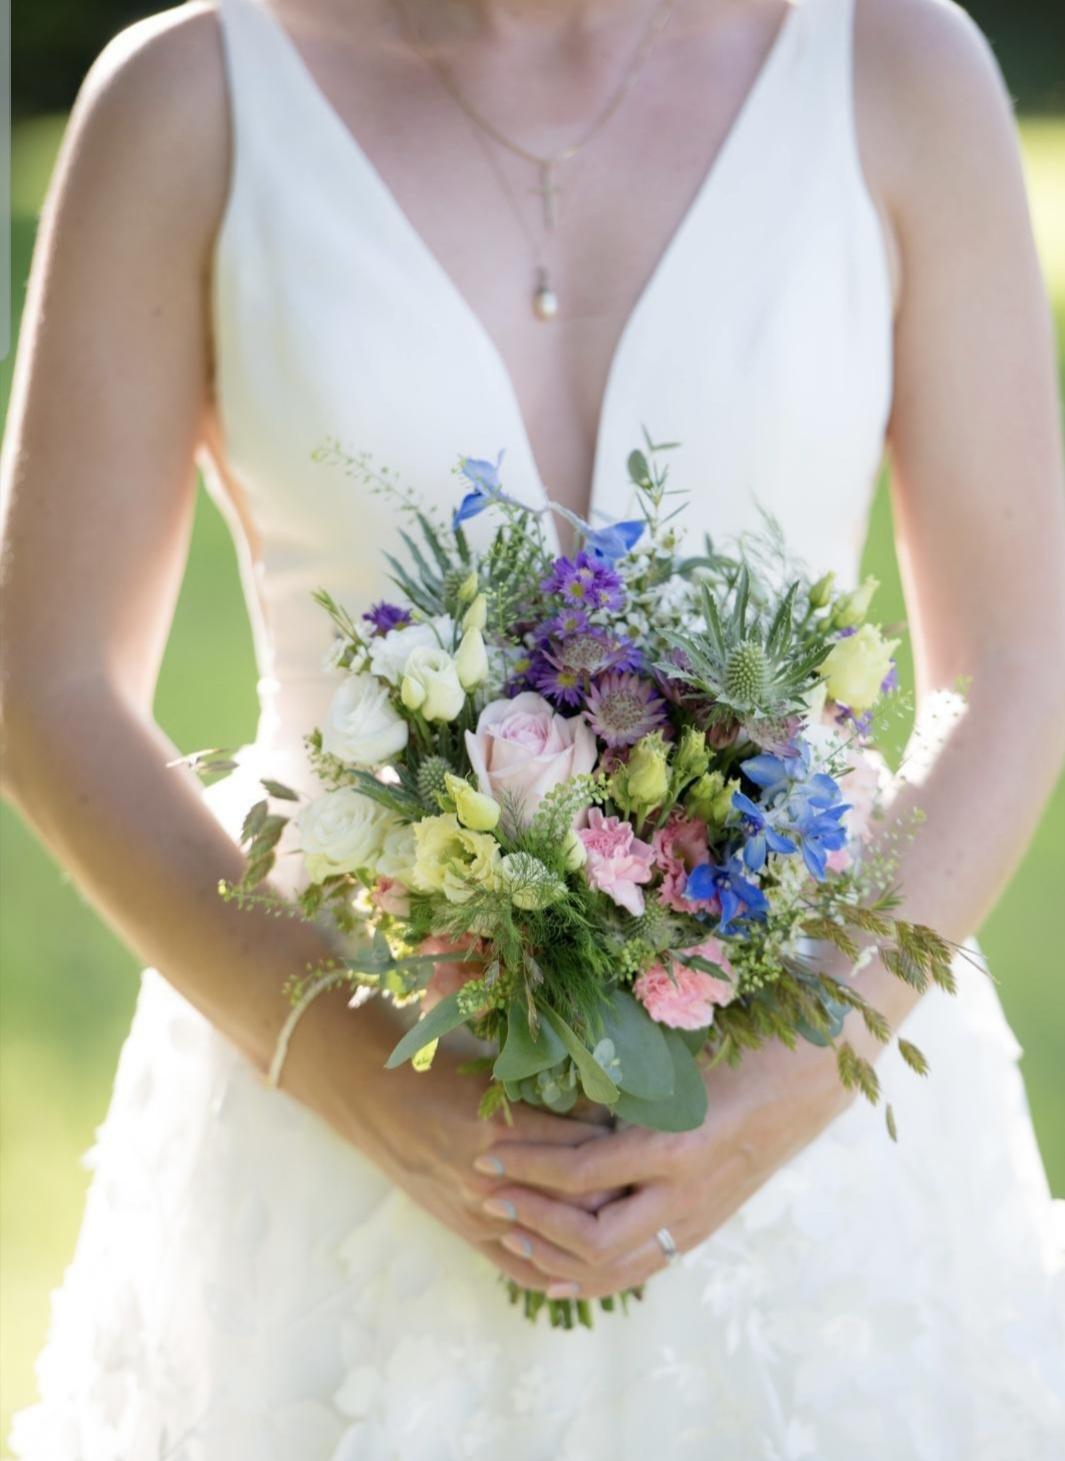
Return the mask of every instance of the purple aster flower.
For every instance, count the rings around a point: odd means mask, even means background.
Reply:
[[[666,721],[666,708],[653,683],[628,672],[613,671],[600,677],[588,692],[585,702],[590,726],[609,747],[633,745],[645,735],[661,727]]]
[[[544,593],[560,595],[567,604],[590,609],[607,608],[617,611],[624,606],[624,591],[620,578],[611,567],[582,551],[573,559],[562,557],[555,560],[550,574],[540,583]]]
[[[557,615],[543,623],[536,631],[535,635],[537,643],[542,645],[552,639],[578,634],[590,628],[590,620],[582,608],[567,606]]]
[[[362,618],[373,626],[376,633],[383,636],[396,628],[409,625],[411,621],[410,610],[381,601],[371,606],[368,612],[363,613]]]

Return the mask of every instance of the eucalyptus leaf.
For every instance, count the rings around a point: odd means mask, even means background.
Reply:
[[[625,991],[616,989],[602,1011],[603,1031],[613,1043],[620,1066],[620,1076],[615,1078],[622,1090],[643,1100],[658,1101],[672,1094],[674,1083],[673,1064],[662,1027],[655,1023],[640,1004]]]
[[[502,1050],[493,1067],[494,1078],[507,1082],[515,1082],[549,1069],[566,1059],[566,1050],[559,1036],[554,1029],[541,1020],[538,1036],[534,1038],[529,1027],[528,1016],[523,1000],[513,1000],[507,1011],[507,1036]]]
[[[706,1044],[711,1027],[709,1025],[697,1030],[679,1030],[675,1032],[682,1040],[692,1054],[697,1055],[702,1051]]]
[[[386,1069],[393,1069],[410,1059],[420,1050],[464,1022],[467,1017],[459,1007],[458,992],[447,996],[404,1035],[386,1061]]]
[[[577,1067],[583,1089],[590,1100],[613,1106],[619,1095],[619,1090],[567,1023],[554,1010],[544,1010],[545,1021],[551,1024]]]
[[[703,1123],[708,1106],[707,1091],[700,1068],[679,1032],[667,1029],[663,1032],[674,1065],[674,1089],[672,1095],[662,1101],[646,1101],[622,1091],[615,1107],[616,1114],[626,1120],[655,1130],[677,1132],[696,1129]]]

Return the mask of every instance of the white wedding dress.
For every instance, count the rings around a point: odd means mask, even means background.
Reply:
[[[153,969],[147,971],[92,1160],[94,1176],[77,1253],[55,1300],[51,1337],[39,1365],[42,1402],[17,1417],[12,1444],[25,1461],[661,1461],[1043,1461],[1065,1456],[1065,1370],[1060,1203],[1052,1203],[1031,1127],[1015,1042],[989,977],[959,963],[960,998],[929,992],[905,1025],[933,1066],[923,1083],[889,1050],[879,1066],[902,1138],[892,1145],[879,1110],[855,1104],[706,1243],[653,1281],[629,1317],[601,1316],[593,1332],[532,1327],[509,1306],[492,1265],[432,1220],[306,1108],[273,1089]],[[260,772],[299,779],[301,735],[320,717],[332,684],[320,667],[330,630],[310,591],[324,585],[356,612],[388,591],[381,551],[396,545],[389,503],[311,454],[330,435],[375,459],[442,506],[455,500],[454,458],[505,451],[505,486],[529,502],[544,496],[515,394],[496,348],[313,81],[287,35],[253,0],[220,0],[236,137],[230,200],[217,245],[214,301],[219,403],[228,463],[249,501],[260,546],[254,567],[234,517],[261,670],[261,729],[240,773],[207,796],[232,830]],[[756,524],[758,502],[772,510],[807,563],[854,581],[891,398],[892,330],[884,242],[857,160],[851,92],[852,0],[801,0],[788,16],[730,136],[626,325],[609,375],[595,460],[594,509],[616,516],[628,508],[624,461],[644,422],[659,439],[681,440],[673,478],[692,492],[691,525],[718,538]]]

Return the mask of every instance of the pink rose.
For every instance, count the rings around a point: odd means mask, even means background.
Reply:
[[[635,983],[634,992],[654,1020],[672,1028],[695,1030],[712,1024],[714,1007],[729,1003],[735,992],[734,984],[683,964],[672,958],[670,972],[661,964],[654,965],[642,974]],[[711,938],[699,945],[684,951],[688,955],[695,955],[720,967],[725,974],[733,975],[733,970],[718,940]]]
[[[589,811],[589,826],[577,833],[587,852],[586,873],[589,885],[602,891],[636,917],[644,912],[644,895],[637,885],[649,882],[652,876],[653,850],[651,845],[637,839],[630,824],[613,816],[605,817],[597,807]]]
[[[427,1013],[449,995],[456,992],[471,980],[480,977],[484,973],[482,965],[457,961],[436,963],[426,989],[422,1004],[423,1012]],[[420,944],[418,952],[424,955],[461,954],[474,947],[477,941],[471,936],[460,943],[439,937],[429,937]]]
[[[720,906],[716,896],[709,899],[686,899],[684,893],[689,873],[696,867],[707,863],[710,859],[706,825],[701,820],[688,817],[678,808],[674,808],[665,825],[654,834],[653,845],[656,865],[663,872],[663,881],[658,891],[660,900],[675,911],[689,913],[701,911],[718,913]]]
[[[582,717],[567,718],[557,714],[545,699],[532,691],[489,703],[480,714],[476,732],[466,731],[467,752],[481,792],[498,800],[507,814],[527,826],[546,792],[577,775],[591,773],[596,761],[596,737]]]

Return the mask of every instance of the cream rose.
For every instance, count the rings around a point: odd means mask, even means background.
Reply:
[[[581,717],[561,717],[544,698],[533,692],[525,692],[512,699],[494,700],[481,711],[476,732],[466,732],[467,752],[481,791],[501,803],[508,815],[527,826],[546,792],[577,775],[591,773],[596,761],[595,735]]]
[[[374,638],[370,645],[370,666],[373,674],[395,686],[400,685],[412,652],[417,649],[450,649],[454,635],[454,624],[449,616],[443,615],[426,622],[412,624],[392,630],[384,636]]]
[[[335,693],[322,729],[322,749],[347,765],[363,767],[377,767],[403,750],[407,743],[408,725],[391,704],[386,687],[371,675],[358,673],[347,676]]]
[[[323,793],[302,808],[297,818],[301,846],[309,876],[314,883],[333,875],[365,869],[373,870],[387,830],[394,825],[394,818],[380,805],[351,788],[341,788]]]

